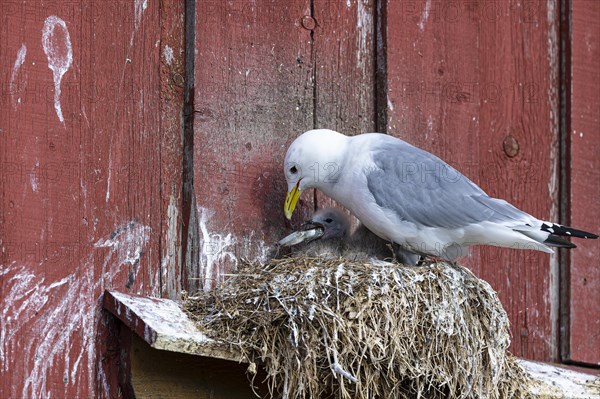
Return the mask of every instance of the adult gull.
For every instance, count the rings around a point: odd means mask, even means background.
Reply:
[[[538,219],[518,209],[506,201],[488,196],[481,188],[444,161],[432,154],[391,136],[377,133],[368,133],[349,137],[332,130],[318,129],[305,132],[292,142],[285,156],[284,171],[289,189],[284,204],[284,215],[290,220],[302,190],[316,188],[348,209],[371,231],[383,239],[397,244],[410,253],[426,256],[436,256],[451,261],[467,254],[469,246],[482,244],[523,249],[533,249],[553,254],[552,247],[575,248],[574,244],[560,237],[597,238],[594,234]]]

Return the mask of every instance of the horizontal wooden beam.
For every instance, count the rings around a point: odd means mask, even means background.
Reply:
[[[154,348],[170,351],[241,362],[243,358],[240,354],[233,351],[227,346],[201,332],[176,302],[172,300],[138,296],[112,291],[106,291],[104,298],[104,307],[118,318],[128,327]],[[534,362],[522,359],[518,362],[532,378],[532,383],[529,388],[532,397],[549,399],[566,397],[576,399],[600,398],[600,377],[563,368],[551,364]]]

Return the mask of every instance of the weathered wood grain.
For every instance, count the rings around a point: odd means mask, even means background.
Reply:
[[[311,50],[311,32],[302,25],[302,18],[310,14],[310,0],[282,1],[269,2],[236,1],[224,2],[196,2],[196,60],[194,118],[194,182],[200,251],[200,265],[188,265],[199,268],[205,290],[221,282],[223,274],[234,270],[240,257],[264,257],[269,246],[284,236],[286,224],[282,209],[287,189],[282,171],[283,157],[288,144],[301,132],[313,126],[313,62]],[[312,209],[312,198],[305,193],[294,221],[303,220]]]
[[[374,131],[375,124],[374,95],[374,24],[373,20],[374,0],[358,0],[346,2],[314,1],[314,16],[316,23],[314,30],[313,50],[315,55],[316,102],[315,127],[332,129],[350,135]]]
[[[182,214],[183,132],[182,116],[185,82],[185,1],[162,1],[160,9],[161,14],[160,49],[160,130],[160,182],[161,212],[163,216],[161,224],[160,254],[161,260],[160,268],[161,272],[160,281],[151,281],[151,286],[155,288],[160,287],[162,297],[176,298],[182,290],[183,283],[182,236]],[[152,265],[155,269],[160,265]]]
[[[575,0],[572,4],[571,74],[570,107],[570,130],[567,134],[570,145],[570,224],[584,230],[596,233],[600,232],[600,68],[600,2]],[[579,248],[570,252],[570,325],[569,333],[570,349],[569,360],[599,365],[600,359],[600,241],[578,242]]]
[[[172,113],[162,106],[163,99],[176,109],[177,93],[167,96],[163,60],[161,37],[171,35],[164,42],[174,47],[181,39],[171,1],[122,0],[113,2],[57,1],[4,1],[0,3],[0,69],[2,76],[0,119],[0,198],[2,255],[0,273],[2,321],[0,325],[0,397],[119,397],[119,390],[110,380],[119,349],[107,330],[108,321],[100,312],[99,298],[105,287],[158,296],[172,287],[161,288],[161,264],[178,238],[169,236],[170,216],[171,192],[160,185],[180,190],[167,180],[178,179],[177,165],[172,156],[181,135],[171,117],[161,118],[161,112]],[[182,65],[181,54],[175,52],[172,66]],[[171,10],[169,18],[163,19],[162,7]],[[177,278],[166,272],[167,280]]]
[[[356,1],[314,1],[314,13],[315,27],[313,31],[314,74],[316,85],[314,127],[331,129],[351,135],[375,131],[374,70],[375,54],[374,35],[374,0],[358,0]],[[316,191],[317,208],[336,206],[336,202]],[[327,165],[319,165],[319,172],[324,176],[331,172]],[[357,220],[352,218],[356,225]]]
[[[243,359],[240,354],[229,351],[227,346],[216,342],[214,337],[208,337],[197,329],[195,325],[182,310],[178,303],[172,300],[125,294],[117,291],[106,291],[103,298],[103,306],[123,323],[128,328],[154,348],[168,351],[206,356],[239,362]]]
[[[556,220],[557,215],[557,96],[558,50],[556,22],[559,10],[554,2],[477,2],[463,1],[447,3],[426,0],[410,2],[387,2],[388,132],[439,155],[478,184],[491,195],[503,198],[537,217]],[[487,247],[475,250],[465,263],[497,290],[511,320],[513,337],[512,351],[518,355],[533,359],[546,360],[556,359],[557,291],[556,260],[545,254]]]

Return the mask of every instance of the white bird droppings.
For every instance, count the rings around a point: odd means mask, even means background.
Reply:
[[[174,57],[174,53],[172,48],[170,46],[166,45],[163,51],[163,56],[167,65],[171,65],[173,61]]]
[[[424,32],[425,25],[428,19],[430,11],[431,5],[431,0],[427,0],[424,7],[420,20],[418,24],[420,30]]]
[[[18,52],[13,68],[11,75],[10,84],[10,91],[13,98],[13,104],[15,108],[21,101],[20,96],[15,102],[14,97],[15,93],[20,90],[17,89],[15,85],[15,80],[19,73],[21,67],[24,63],[27,51],[25,44],[22,45]]]
[[[55,92],[54,95],[54,104],[57,115],[61,123],[65,123],[60,102],[61,88],[61,83],[63,76],[72,65],[73,57],[72,48],[69,33],[65,21],[56,16],[49,16],[45,21],[42,33],[42,42],[43,48],[48,60],[48,67],[52,70],[53,74]]]

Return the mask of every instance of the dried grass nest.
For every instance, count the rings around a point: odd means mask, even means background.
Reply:
[[[354,262],[347,259],[314,259],[293,257],[270,261],[266,264],[244,261],[236,274],[215,291],[184,298],[184,308],[202,329],[241,353],[250,364],[249,373],[254,374],[258,363],[266,370],[270,397],[294,398],[500,398],[527,397],[525,390],[527,375],[507,351],[510,341],[508,318],[493,289],[464,267],[442,263],[411,267],[385,262]]]

